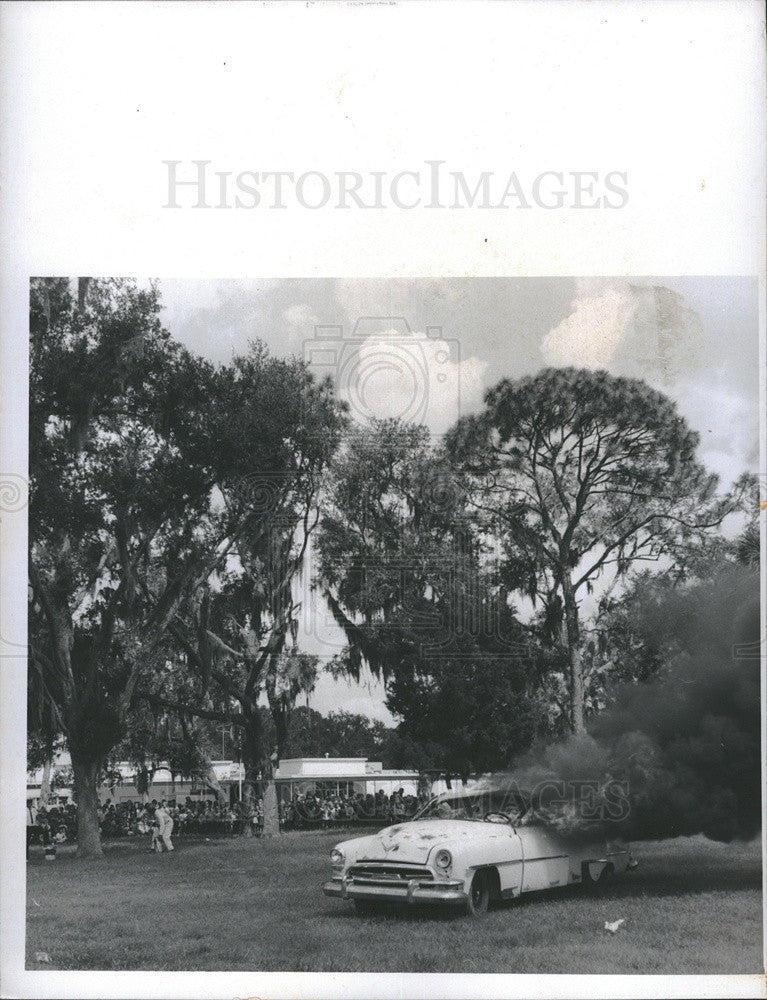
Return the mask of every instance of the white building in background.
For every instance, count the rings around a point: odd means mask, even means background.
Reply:
[[[418,771],[384,770],[381,762],[372,761],[362,757],[325,757],[317,758],[296,758],[281,760],[274,776],[279,787],[289,789],[291,794],[318,790],[325,791],[329,790],[350,794],[375,794],[379,789],[388,795],[402,787],[405,795],[416,795],[418,790]]]

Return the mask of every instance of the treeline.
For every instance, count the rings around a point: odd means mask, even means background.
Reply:
[[[411,737],[402,723],[391,726],[362,714],[339,710],[323,714],[308,706],[300,705],[292,711],[280,752],[281,759],[304,757],[362,757],[381,762],[386,769],[442,771],[448,769],[447,745]],[[208,772],[206,761],[221,759],[237,761],[243,759],[243,740],[237,728],[204,721],[199,724],[196,736],[196,754],[191,754],[172,717],[166,714],[162,724],[152,727],[156,737],[153,741],[143,736],[136,741],[135,733],[115,749],[114,760],[129,759],[138,765],[149,760],[158,767],[161,761],[168,761],[179,776],[205,778]],[[278,732],[269,709],[262,705],[261,712],[265,745],[277,749]],[[452,774],[468,773],[466,758],[461,758],[459,767],[453,769]],[[153,748],[147,757],[147,747]]]
[[[282,746],[283,759],[295,757],[354,756],[383,761],[386,767],[400,766],[395,751],[395,729],[382,722],[360,714],[343,711],[333,711],[324,715],[309,706],[301,705],[293,710]],[[236,727],[222,731],[209,723],[206,735],[211,756],[218,757],[223,749],[225,759],[238,759],[241,751],[241,741]],[[277,747],[277,731],[268,708],[261,707],[265,742],[272,747]]]

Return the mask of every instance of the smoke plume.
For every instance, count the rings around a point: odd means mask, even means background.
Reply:
[[[594,720],[587,735],[530,752],[509,776],[519,788],[536,789],[533,798],[539,818],[568,833],[586,832],[598,823],[608,836],[644,839],[700,834],[719,841],[753,838],[761,827],[760,643],[758,576],[734,567],[711,583],[697,587],[680,602],[675,629],[678,645],[655,682],[623,685],[612,692],[611,706]]]

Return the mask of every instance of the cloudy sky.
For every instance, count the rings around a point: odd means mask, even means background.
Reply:
[[[681,413],[701,436],[700,456],[727,485],[744,470],[759,471],[758,301],[756,280],[745,278],[661,278],[538,278],[360,279],[162,280],[161,285],[165,322],[171,333],[191,349],[217,362],[247,350],[248,340],[261,339],[276,356],[296,354],[307,359],[317,374],[330,373],[358,420],[370,415],[399,416],[427,424],[436,435],[444,432],[459,415],[481,408],[484,391],[502,379],[533,373],[548,364],[603,368],[615,374],[641,377],[674,399]],[[322,712],[342,708],[389,720],[381,687],[370,679],[360,686],[323,679],[309,701]],[[320,602],[306,595],[301,645],[321,655],[331,655],[341,640]]]

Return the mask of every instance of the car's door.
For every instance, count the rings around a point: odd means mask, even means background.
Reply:
[[[501,895],[505,899],[518,896],[522,890],[523,866],[523,852],[521,840],[514,828],[510,825],[498,825],[497,852],[492,860],[489,856],[487,861],[495,866],[499,874]]]
[[[523,859],[522,892],[533,891],[567,885],[569,880],[569,851],[561,838],[541,826],[522,827],[519,832]]]

